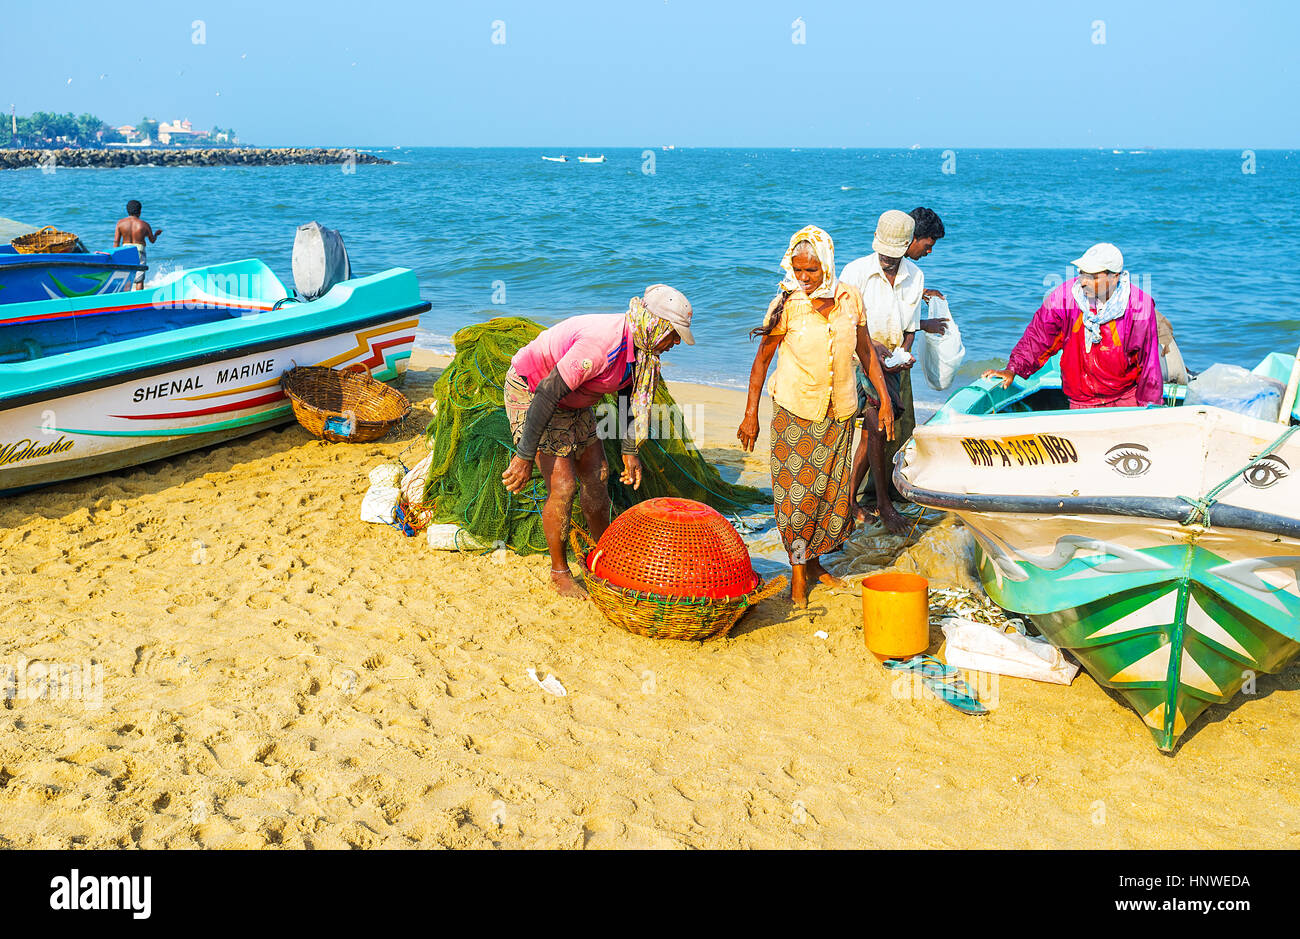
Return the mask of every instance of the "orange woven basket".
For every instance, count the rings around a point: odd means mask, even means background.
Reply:
[[[681,498],[666,497],[651,499],[632,507],[613,521],[597,543],[596,549],[587,560],[591,572],[618,587],[669,596],[726,599],[746,595],[760,583],[747,551],[736,529],[717,511],[703,503]]]
[[[750,608],[780,591],[787,582],[787,577],[779,576],[767,582],[754,575],[757,582],[752,590],[739,596],[721,599],[704,596],[676,596],[618,586],[595,574],[589,566],[583,580],[590,599],[611,624],[634,634],[655,639],[698,641],[725,637]],[[570,542],[575,553],[586,565],[596,553],[596,543],[575,524],[570,531]]]

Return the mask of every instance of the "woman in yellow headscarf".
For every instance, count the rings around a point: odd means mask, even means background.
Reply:
[[[792,568],[792,602],[803,607],[812,582],[843,584],[822,568],[819,557],[840,547],[850,530],[853,419],[859,414],[854,358],[857,354],[877,395],[862,410],[864,431],[894,437],[893,407],[879,407],[890,400],[857,289],[836,279],[833,241],[822,229],[809,225],[792,236],[781,265],[785,272],[778,295],[771,301],[763,325],[750,333],[762,338],[751,370],[747,407],[737,435],[746,450],[753,450],[758,434],[758,401],[773,355],[780,354],[770,390],[774,403],[771,431],[771,468],[776,519]]]

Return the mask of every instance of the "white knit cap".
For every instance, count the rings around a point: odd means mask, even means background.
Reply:
[[[686,297],[679,291],[665,284],[656,284],[646,288],[642,299],[651,313],[669,322],[687,345],[694,345],[694,339],[689,327],[692,317],[692,307]]]
[[[1123,271],[1123,256],[1119,249],[1111,243],[1097,243],[1092,246],[1079,258],[1071,262],[1075,266],[1083,273],[1095,274],[1104,271],[1119,273]]]

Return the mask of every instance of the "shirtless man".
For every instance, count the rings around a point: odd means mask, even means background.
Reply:
[[[140,216],[142,209],[141,202],[131,199],[127,204],[127,216],[117,221],[113,248],[124,245],[138,247],[141,265],[146,265],[146,239],[153,244],[162,233],[162,229],[154,231],[148,223],[142,220]],[[143,290],[145,278],[145,271],[136,272],[132,290]]]

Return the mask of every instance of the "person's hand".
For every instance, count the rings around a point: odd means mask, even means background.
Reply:
[[[943,293],[936,289],[931,288],[923,290],[923,298],[928,303],[931,298],[936,297],[940,299],[946,299]]]
[[[886,347],[882,344],[873,340],[873,344],[880,362],[882,370],[887,373],[894,373],[901,370],[901,366],[891,366],[886,364],[886,362],[892,354],[892,350]]]
[[[991,369],[983,372],[981,378],[995,378],[1000,379],[1002,388],[1009,388],[1015,377],[1015,373],[1009,370],[1004,369],[1000,370],[996,369]]]
[[[506,489],[512,493],[519,493],[525,486],[532,475],[532,463],[516,455],[511,460],[506,470],[502,475],[502,481]]]
[[[634,490],[639,489],[642,478],[642,466],[638,456],[634,453],[626,453],[622,455],[624,467],[619,479],[623,484],[631,486]]]
[[[163,232],[161,228],[154,231],[154,240],[156,241],[157,238],[160,237]]]
[[[920,326],[921,330],[927,333],[935,335],[943,335],[948,331],[949,322],[947,319],[939,318],[929,318],[920,320]]]
[[[740,441],[744,450],[748,452],[754,449],[758,435],[758,415],[756,411],[752,412],[747,411],[737,433],[737,437]]]
[[[889,398],[886,396],[883,403],[878,408],[879,417],[878,426],[878,430],[884,432],[887,441],[893,441],[895,438],[895,418],[892,405]]]

